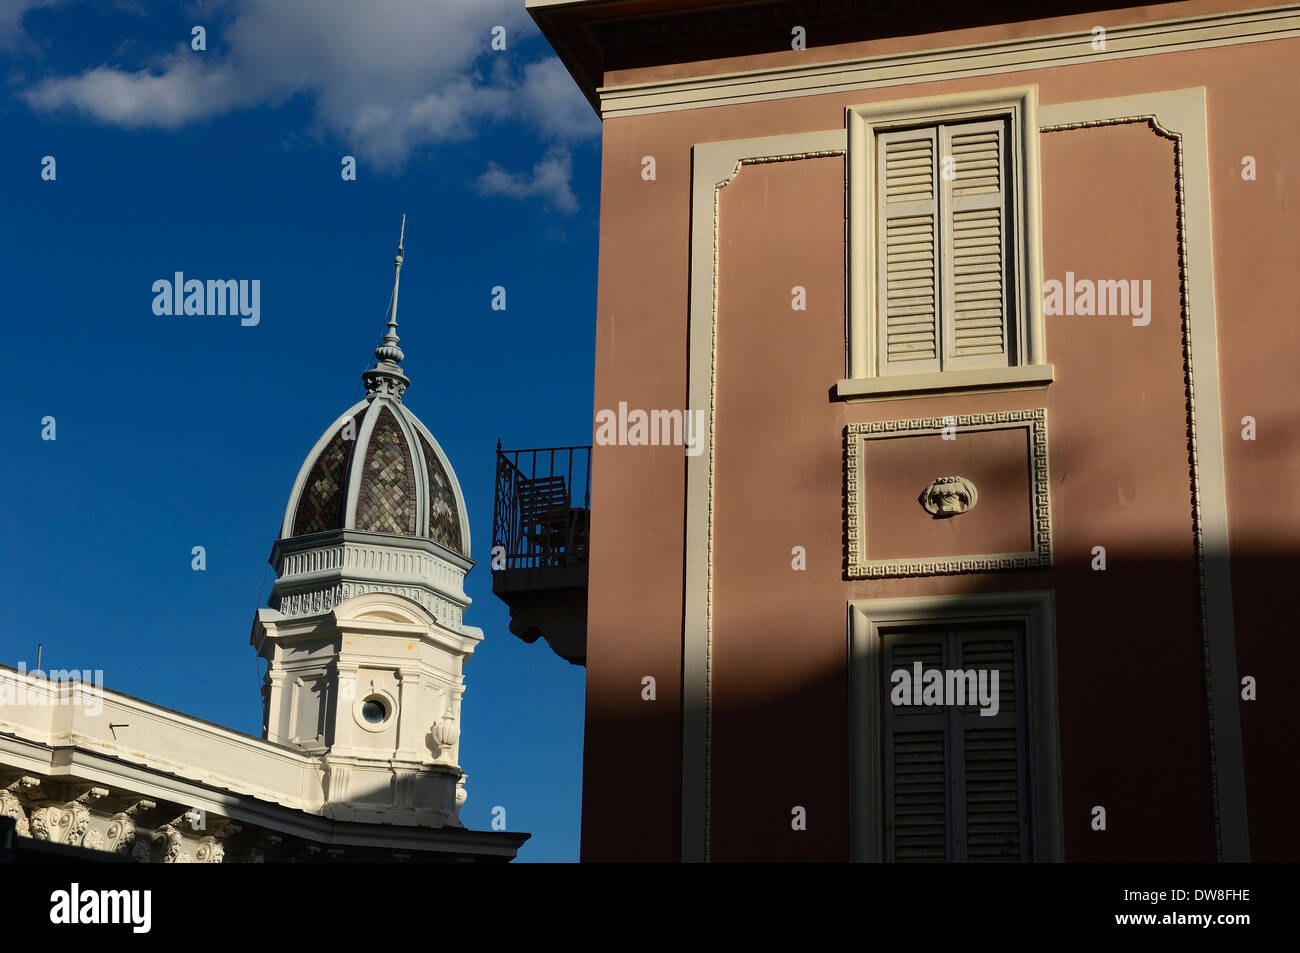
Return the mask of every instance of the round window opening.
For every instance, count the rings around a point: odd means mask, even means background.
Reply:
[[[386,704],[380,698],[370,698],[363,702],[361,712],[363,719],[368,723],[374,725],[380,724],[387,718],[388,712]]]

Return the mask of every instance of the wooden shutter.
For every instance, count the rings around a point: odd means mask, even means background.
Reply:
[[[951,265],[944,270],[942,305],[945,368],[1006,366],[1009,362],[1008,235],[1006,202],[1009,191],[1005,120],[992,120],[940,127],[940,144],[947,177],[942,179],[941,218],[943,261]]]
[[[1021,629],[998,624],[956,628],[916,627],[883,634],[883,741],[886,860],[903,862],[990,861],[1031,860],[1025,747],[1026,729],[1022,697]],[[912,677],[918,660],[924,671],[953,669],[999,671],[998,712],[992,716],[982,715],[978,697],[958,706],[893,705],[893,672],[903,669]]]
[[[1019,686],[1021,671],[1019,641],[1011,631],[994,631],[958,633],[960,665],[963,670],[998,670],[998,714],[991,716],[982,715],[977,704],[965,705],[959,717],[963,800],[962,819],[964,847],[962,859],[974,862],[1017,862],[1029,859],[1024,720],[1020,709]]]
[[[938,371],[943,337],[939,323],[939,225],[937,157],[939,129],[933,128],[881,133],[877,139],[878,336],[881,374]]]
[[[950,810],[946,714],[942,708],[909,705],[897,706],[892,704],[893,672],[900,669],[912,674],[915,661],[922,662],[922,671],[944,668],[946,635],[940,631],[928,637],[885,636],[885,776],[887,860],[905,862],[945,862],[950,860]]]

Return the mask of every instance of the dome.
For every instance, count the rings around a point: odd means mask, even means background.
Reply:
[[[470,603],[462,584],[471,568],[469,527],[463,495],[449,461],[428,428],[402,403],[409,381],[399,367],[404,357],[397,334],[397,305],[403,253],[400,239],[387,330],[374,353],[376,364],[362,374],[366,396],[339,416],[318,440],[299,469],[269,561],[277,574],[267,603],[280,619],[326,614],[351,599],[376,591],[407,598],[426,609],[442,628],[471,643],[482,637],[477,629],[463,625],[463,613]]]
[[[404,356],[397,333],[397,313],[403,250],[399,239],[386,333],[374,353],[376,365],[362,374],[367,397],[349,409],[321,436],[301,467],[289,499],[280,534],[281,541],[340,529],[430,540],[468,559],[470,552],[469,530],[462,493],[448,460],[430,431],[401,402],[410,381],[399,368]]]
[[[402,402],[399,394],[384,394],[378,388],[339,417],[319,439],[301,467],[288,502],[281,531],[282,539],[344,529],[429,539],[462,556],[469,556],[469,530],[461,491],[448,460],[430,431]]]

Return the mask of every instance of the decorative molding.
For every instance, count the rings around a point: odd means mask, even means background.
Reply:
[[[682,687],[683,695],[681,860],[708,861],[711,744],[712,736],[712,662],[711,621],[714,459],[713,432],[716,416],[716,376],[720,192],[747,166],[828,157],[842,157],[846,150],[846,135],[843,129],[789,135],[696,144],[693,149],[693,162],[688,407],[707,407],[708,423],[703,436],[704,452],[687,458],[686,535]]]
[[[367,394],[399,401],[409,385],[409,380],[387,373],[380,369],[371,369],[364,372],[362,376]]]
[[[33,804],[33,795],[43,800],[38,779],[27,775],[0,789],[0,805],[5,815],[16,819],[20,836],[130,856],[141,863],[276,862],[301,854],[324,860],[321,843],[347,847],[349,859],[384,860],[394,851],[404,852],[408,859],[424,861],[466,857],[509,860],[528,835],[466,831],[453,814],[464,801],[464,774],[454,770],[444,773],[456,785],[444,808],[412,807],[410,820],[381,815],[355,818],[361,823],[338,822],[315,812],[278,812],[264,803],[237,801],[187,808],[183,805],[193,792],[170,791],[162,806],[128,789],[93,785],[90,798]],[[67,794],[118,766],[111,762],[83,763],[75,756],[58,761],[59,776],[49,785]],[[416,771],[403,770],[406,799],[422,803]],[[9,765],[17,763],[11,737],[0,736],[0,760]],[[248,819],[236,823],[224,813],[228,806]],[[37,831],[24,826],[30,813],[37,817]],[[131,784],[140,781],[144,774],[134,775]]]
[[[787,66],[661,81],[600,87],[598,91],[602,119],[839,93],[1066,66],[1099,64],[1121,59],[1300,37],[1300,3],[1255,10],[1225,12],[1137,24],[1107,24],[1107,50],[1099,53],[1091,48],[1092,35],[1085,31],[920,50],[810,64],[794,63]]]
[[[984,572],[1012,569],[1038,568],[1052,565],[1052,542],[1046,409],[1029,410],[848,424],[845,428],[846,575],[850,579]],[[866,555],[863,496],[862,456],[865,451],[865,441],[887,436],[914,436],[940,434],[955,427],[959,431],[1023,428],[1028,430],[1031,504],[1033,527],[1033,548],[1027,552],[909,559],[867,560]]]
[[[1181,315],[1194,550],[1198,576],[1209,732],[1211,786],[1217,859],[1241,863],[1249,860],[1249,835],[1246,809],[1244,767],[1237,695],[1236,655],[1229,556],[1225,475],[1218,372],[1205,89],[1195,88],[1043,107],[1040,111],[1040,132],[1049,133],[1135,123],[1146,124],[1157,135],[1174,143],[1173,171],[1181,293]],[[1215,557],[1206,561],[1207,547]]]
[[[366,570],[378,573],[409,576],[428,580],[454,592],[460,589],[466,574],[457,567],[452,567],[425,550],[405,548],[398,542],[363,544],[337,541],[323,546],[283,553],[278,574],[283,577],[347,570]]]
[[[835,385],[835,398],[847,401],[897,400],[954,395],[965,395],[1045,388],[1054,381],[1054,366],[1050,364],[1035,365],[1015,365],[983,369],[956,368],[936,373],[893,374],[863,378],[845,378]]]
[[[463,619],[463,608],[421,586],[404,586],[388,584],[348,582],[318,588],[274,594],[270,601],[271,607],[287,617],[307,616],[326,613],[352,598],[366,593],[379,592],[400,595],[415,601],[431,613],[438,622],[459,632]]]

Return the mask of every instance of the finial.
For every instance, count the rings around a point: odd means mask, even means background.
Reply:
[[[380,346],[375,349],[376,366],[362,374],[367,392],[400,398],[409,381],[401,372],[398,366],[404,358],[404,354],[398,345],[397,316],[401,268],[403,263],[405,217],[403,213],[397,253],[394,260],[395,270],[394,285],[386,332]]]

